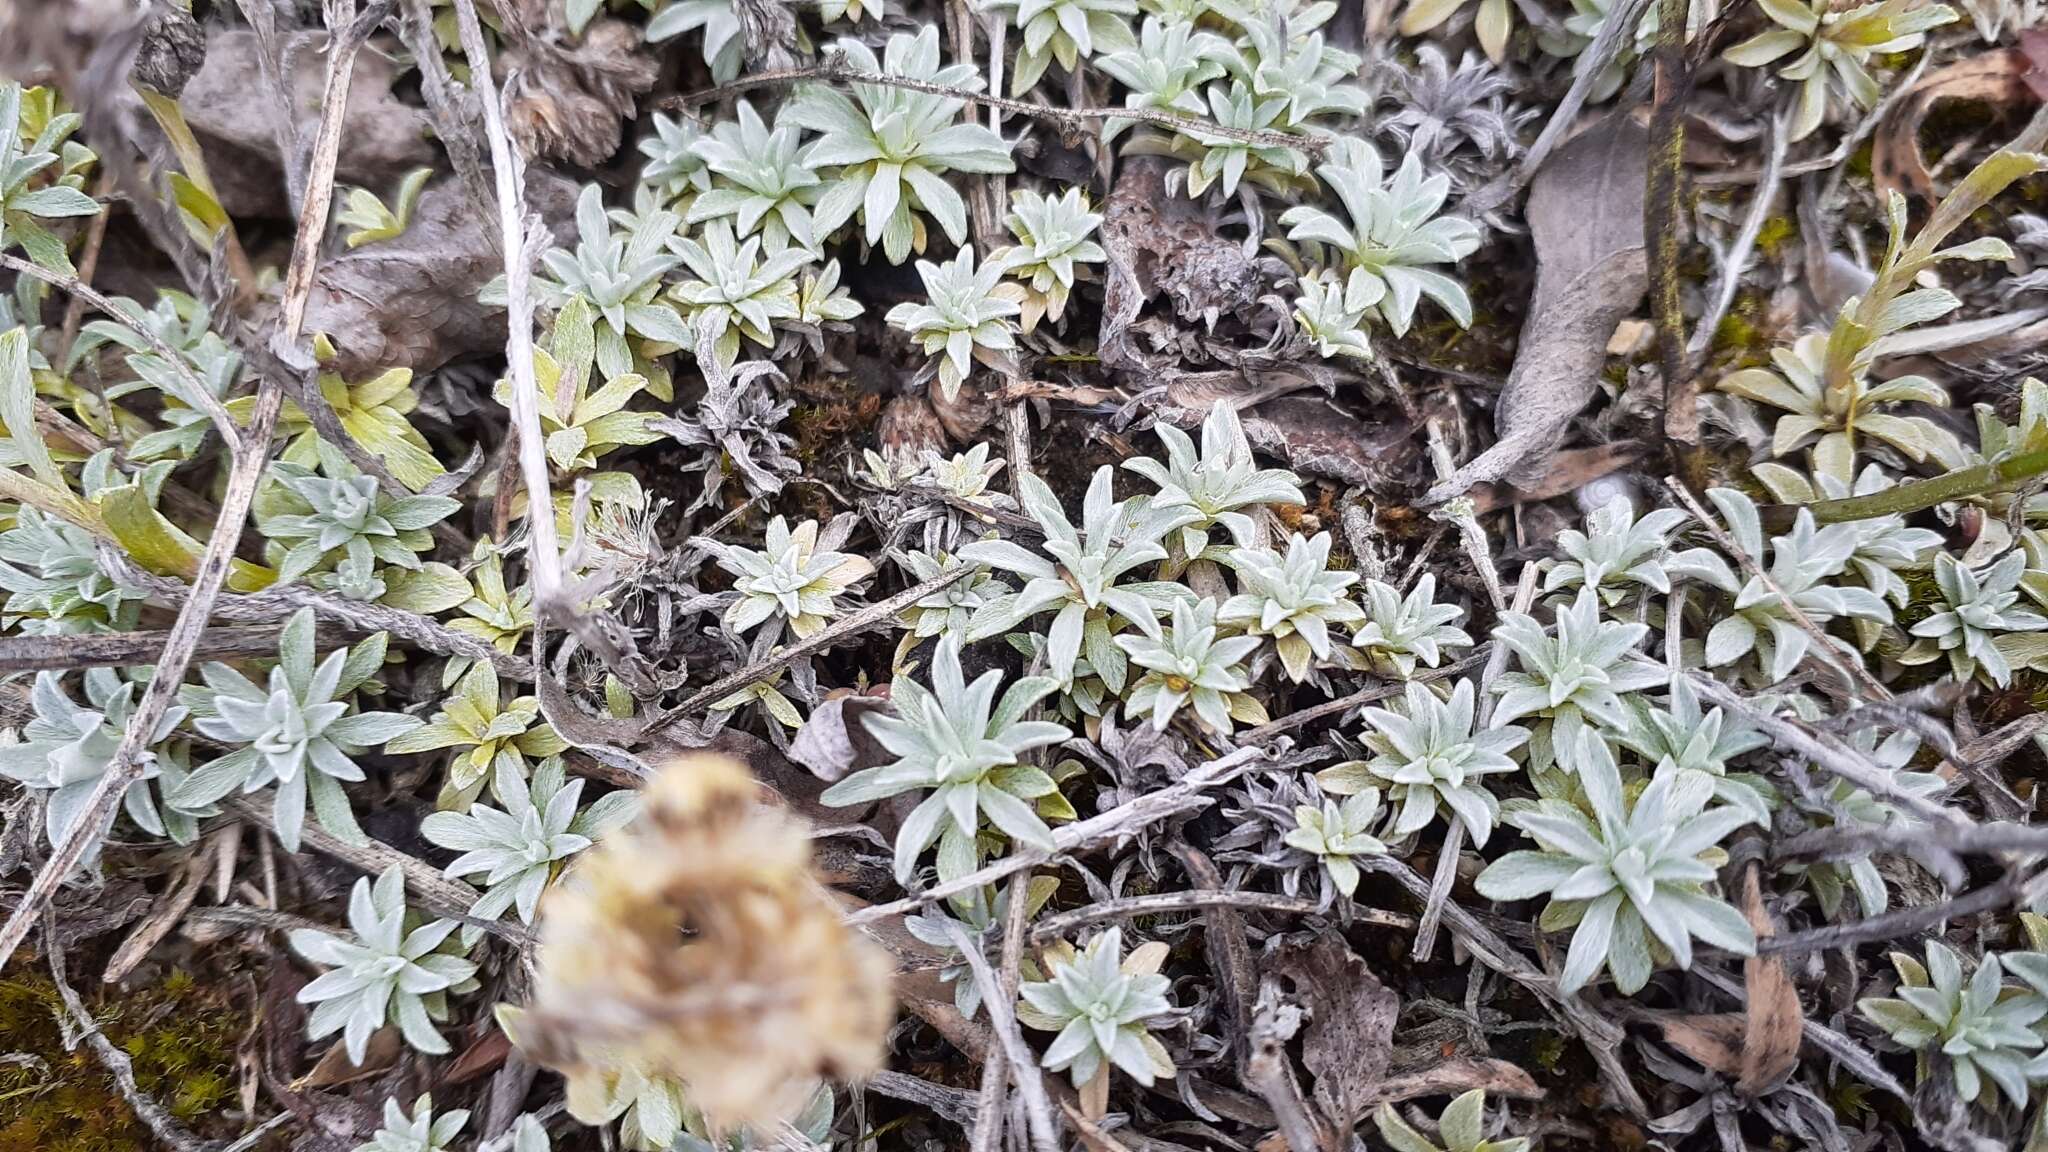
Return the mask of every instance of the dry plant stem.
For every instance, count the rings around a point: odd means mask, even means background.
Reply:
[[[292,108],[295,102],[292,94],[283,81],[284,65],[277,33],[275,5],[265,0],[237,0],[237,7],[257,39],[259,71],[271,97],[280,108]],[[289,210],[295,216],[302,210],[304,194],[303,174],[297,170],[295,163],[299,148],[297,116],[292,115],[273,116],[273,136],[284,163]]]
[[[1201,793],[1232,781],[1268,755],[1257,747],[1245,747],[1196,767],[1176,783],[1144,795],[1089,819],[1055,828],[1052,833],[1053,849],[1014,848],[1011,854],[969,874],[895,901],[871,906],[847,915],[847,923],[861,925],[905,914],[933,902],[998,881],[1051,860],[1057,855],[1119,835],[1136,831],[1184,809],[1211,803]]]
[[[861,72],[847,66],[843,57],[833,53],[817,65],[759,72],[716,87],[671,97],[662,102],[668,108],[688,108],[716,102],[758,87],[792,84],[810,80],[850,84],[871,84],[968,101],[1015,114],[1036,118],[1073,130],[1112,118],[1139,122],[1191,134],[1244,142],[1258,146],[1292,148],[1320,158],[1328,144],[1321,140],[1272,131],[1236,129],[1200,119],[1144,108],[1058,108],[897,76]]]
[[[1689,672],[1694,687],[1706,702],[1725,708],[1768,736],[1779,749],[1809,761],[1838,778],[1893,803],[1943,830],[1973,827],[1973,822],[1967,816],[1945,805],[1898,789],[1892,784],[1888,773],[1836,738],[1813,731],[1797,721],[1780,717],[1760,708],[1713,677]]]
[[[1581,996],[1561,996],[1554,979],[1543,972],[1465,908],[1452,901],[1444,904],[1443,920],[1466,951],[1482,963],[1533,992],[1582,1039],[1622,1106],[1637,1116],[1648,1116],[1648,1109],[1615,1051],[1626,1037],[1620,1026],[1594,1010]],[[1418,899],[1428,899],[1429,882],[1403,862],[1382,856],[1362,859],[1361,866],[1392,877]]]
[[[958,923],[948,922],[948,932],[971,969],[1005,1059],[1024,1105],[1033,1152],[1062,1152],[1058,1132],[1053,1123],[1051,1103],[1034,1054],[1024,1041],[1014,1014],[1014,993],[1006,997],[1004,988],[982,954],[981,948]],[[990,1119],[983,1117],[977,1119],[977,1133]],[[1012,904],[1023,903],[1013,895]]]
[[[1466,552],[1484,584],[1494,611],[1499,613],[1507,604],[1486,532],[1468,502],[1453,500],[1431,514],[1434,519],[1449,520],[1456,525]],[[1440,422],[1432,417],[1427,423],[1429,452],[1439,480],[1451,477],[1457,470],[1457,466],[1444,436]]]
[[[1446,831],[1429,892],[1411,949],[1411,960],[1418,963],[1427,962],[1433,954],[1439,923],[1457,877],[1457,865],[1467,830],[1461,818],[1453,814]],[[1538,589],[1538,566],[1525,562],[1519,575],[1513,610],[1519,613],[1527,613],[1533,605]],[[1505,672],[1508,653],[1506,645],[1493,645],[1480,684],[1492,684]],[[1495,697],[1489,692],[1477,716],[1479,731],[1489,728]]]
[[[169,365],[190,395],[180,397],[205,413],[231,452],[239,452],[241,440],[233,419],[222,404],[202,383],[184,358],[150,330],[134,323],[107,297],[74,277],[53,271],[11,255],[0,254],[0,268],[33,277],[61,290],[90,306],[139,335],[156,355]]]
[[[1790,619],[1815,642],[1810,652],[1816,659],[1841,673],[1871,700],[1886,701],[1892,698],[1891,692],[1857,661],[1842,658],[1834,639],[1826,634],[1784,591],[1762,566],[1740,546],[1713,515],[1706,510],[1679,477],[1666,477],[1666,486],[1708,532],[1723,551],[1737,559],[1743,570],[1760,581],[1776,598]]]
[[[300,334],[320,248],[326,233],[333,191],[333,172],[352,84],[354,60],[367,39],[389,13],[396,0],[374,0],[358,15],[355,0],[323,0],[323,8],[330,32],[322,104],[323,113],[313,141],[313,162],[307,178],[291,259],[284,282],[281,329],[283,345],[294,346]]]
[[[1005,1046],[998,1044],[985,1052],[975,1124],[970,1141],[971,1152],[1000,1152],[1003,1128],[1001,1118],[1005,1110],[1005,1097],[1010,1078],[1009,1059]],[[1025,921],[1028,917],[1028,890],[1031,872],[1027,870],[1013,877],[1008,885],[999,994],[1005,1004],[1015,1004],[1020,980]]]
[[[467,883],[445,876],[439,869],[386,843],[368,837],[358,843],[345,840],[308,821],[302,831],[302,848],[334,858],[374,877],[395,864],[403,870],[408,901],[438,916],[476,927],[523,947],[534,942],[534,934],[521,925],[470,917],[469,910],[481,893]],[[232,798],[224,804],[233,813],[264,826],[271,822],[272,805],[268,796],[257,795]]]
[[[1288,1051],[1289,1035],[1281,1032],[1276,1015],[1269,1011],[1262,1011],[1254,1017],[1248,1036],[1249,1053],[1243,1067],[1243,1082],[1264,1100],[1272,1112],[1276,1126],[1290,1152],[1325,1152],[1332,1145],[1323,1138],[1323,1129],[1309,1111],[1294,1073]]]
[[[825,649],[851,635],[892,620],[918,600],[944,588],[971,573],[971,567],[964,566],[901,591],[886,600],[867,605],[836,624],[722,678],[696,692],[652,720],[642,731],[642,739],[699,713],[714,702],[759,681],[799,659]]]
[[[1690,373],[1696,376],[1702,369],[1712,348],[1715,335],[1731,308],[1745,270],[1782,182],[1782,172],[1788,145],[1788,128],[1786,114],[1782,109],[1764,129],[1768,142],[1765,165],[1743,222],[1734,241],[1721,261],[1709,307],[1698,323],[1686,347]]]
[[[884,1070],[876,1073],[861,1083],[862,1087],[891,1098],[927,1107],[939,1116],[963,1128],[970,1128],[975,1122],[975,1098],[972,1094],[933,1083],[907,1074]]]
[[[521,682],[534,681],[534,667],[522,658],[502,652],[474,636],[454,630],[423,614],[374,603],[345,600],[298,584],[288,584],[249,594],[224,593],[218,597],[211,615],[222,620],[252,623],[282,622],[302,607],[311,607],[317,616],[365,634],[383,632],[424,651],[488,662],[504,677]],[[190,594],[181,581],[144,572],[109,547],[100,552],[103,564],[124,584],[149,592],[151,599],[175,606],[186,602]]]
[[[1030,934],[1035,943],[1058,938],[1079,926],[1108,920],[1221,908],[1291,915],[1314,915],[1325,914],[1316,901],[1276,894],[1247,891],[1200,889],[1129,897],[1093,904],[1048,917],[1033,925]],[[1416,922],[1412,917],[1363,905],[1354,905],[1350,915],[1354,922],[1411,930]]]
[[[103,211],[94,215],[89,224],[80,257],[76,263],[78,283],[89,286],[94,278],[111,213]],[[64,312],[58,346],[66,350],[71,348],[82,325],[85,309],[89,301],[74,293]],[[103,169],[95,183],[93,198],[103,203],[107,202],[114,188],[115,177],[112,171]]]
[[[400,24],[402,39],[412,54],[421,75],[421,91],[433,118],[436,135],[481,217],[488,217],[495,209],[494,186],[485,174],[470,121],[463,115],[455,83],[446,68],[433,29],[434,14],[428,0],[404,0],[404,18]],[[502,257],[503,236],[486,230],[485,234]]]
[[[137,667],[153,665],[170,635],[165,631],[140,631],[132,632],[55,636],[25,635],[0,637],[0,674],[54,670],[64,671],[100,667]],[[280,628],[273,627],[207,628],[193,650],[196,659],[235,659],[275,654]]]
[[[1877,851],[1901,851],[1924,845],[1952,853],[1992,854],[2008,852],[2048,854],[2048,825],[2034,825],[2005,821],[1932,830],[1916,824],[1875,826],[1841,825],[1812,829],[1784,840],[1772,850],[1771,859],[1834,859]]]
[[[49,970],[68,1019],[59,1018],[67,1032],[76,1028],[77,1036],[66,1045],[74,1048],[76,1039],[82,1039],[114,1082],[118,1092],[140,1120],[163,1145],[181,1152],[198,1152],[205,1144],[139,1088],[135,1078],[130,1057],[106,1037],[98,1024],[86,1010],[81,999],[67,978],[64,950],[59,939],[55,915],[46,911],[43,935]]]
[[[1294,712],[1265,724],[1244,731],[1237,739],[1244,745],[1264,744],[1281,734],[1333,715],[1338,715],[1363,706],[1402,695],[1407,683],[1429,683],[1449,678],[1478,667],[1485,661],[1495,646],[1487,642],[1474,652],[1454,663],[1419,673],[1408,680],[1382,684]]]
[[[180,921],[194,902],[206,879],[208,870],[222,843],[217,834],[204,848],[187,855],[182,871],[149,913],[122,942],[102,973],[102,983],[113,984],[122,981]]]
[[[1659,32],[1653,52],[1653,102],[1644,214],[1644,234],[1649,241],[1650,301],[1664,391],[1664,432],[1676,462],[1686,474],[1701,471],[1698,458],[1699,432],[1697,381],[1687,354],[1679,256],[1681,248],[1684,127],[1683,112],[1693,82],[1686,52],[1688,0],[1658,0]]]
[[[537,610],[533,639],[536,666],[543,660],[541,620],[557,608],[562,584],[559,550],[544,439],[541,432],[532,340],[532,303],[528,292],[532,264],[523,205],[523,165],[510,140],[474,0],[454,0],[457,23],[472,82],[482,104],[494,176],[501,247],[505,257],[508,335],[506,353],[512,384],[512,422],[518,441],[518,463],[528,498],[528,568]]]
[[[1759,939],[1757,949],[1760,954],[1802,953],[1917,935],[1947,921],[2011,906],[2022,898],[2026,887],[2019,873],[2013,871],[1997,881],[1954,898],[1893,910],[1878,916]]]

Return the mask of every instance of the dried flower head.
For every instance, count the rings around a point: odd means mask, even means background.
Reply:
[[[596,1070],[680,1083],[688,1100],[714,1127],[772,1124],[801,1110],[819,1078],[852,1079],[879,1067],[893,1012],[890,992],[893,964],[879,948],[846,926],[811,868],[808,829],[785,811],[759,802],[756,785],[743,767],[722,757],[699,755],[673,760],[645,787],[642,816],[585,853],[541,910],[539,968],[529,1009],[507,1021],[512,1039],[540,1063],[575,1073]]]

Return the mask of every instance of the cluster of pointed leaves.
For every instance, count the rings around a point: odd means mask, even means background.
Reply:
[[[224,663],[209,663],[200,670],[204,685],[185,685],[180,694],[200,733],[235,749],[197,768],[166,792],[168,805],[188,811],[217,802],[232,792],[252,793],[274,786],[271,802],[273,824],[284,847],[296,852],[309,802],[323,828],[348,840],[363,838],[342,784],[367,779],[355,757],[369,747],[398,739],[420,727],[418,718],[392,712],[351,712],[350,696],[381,669],[389,637],[379,632],[346,650],[338,649],[316,661],[314,614],[308,607],[295,614],[280,631],[279,656],[263,686]]]
[[[1458,217],[1438,215],[1449,192],[1449,177],[1442,173],[1424,177],[1419,155],[1407,155],[1389,183],[1376,147],[1356,137],[1338,137],[1317,173],[1343,204],[1345,219],[1308,204],[1290,208],[1280,216],[1290,239],[1330,245],[1341,256],[1344,271],[1366,273],[1360,292],[1397,336],[1408,331],[1418,302],[1426,295],[1463,327],[1471,325],[1472,307],[1463,287],[1434,266],[1454,263],[1477,249],[1481,235],[1477,225]]]
[[[1500,807],[1482,777],[1517,770],[1509,754],[1527,741],[1529,732],[1515,725],[1497,723],[1483,731],[1474,732],[1477,693],[1471,680],[1459,680],[1446,700],[1425,684],[1407,683],[1402,709],[1366,708],[1364,718],[1370,727],[1362,741],[1374,755],[1369,759],[1344,762],[1317,774],[1324,790],[1342,795],[1382,786],[1400,807],[1391,831],[1397,838],[1421,830],[1433,821],[1442,807],[1461,819],[1476,847],[1484,847],[1499,819]]]
[[[985,539],[962,547],[960,558],[1025,577],[1024,587],[985,611],[990,618],[975,622],[975,636],[995,635],[1045,611],[1057,610],[1047,636],[1047,669],[1061,686],[1072,685],[1081,654],[1113,692],[1122,692],[1128,669],[1124,654],[1113,641],[1113,629],[1127,623],[1154,640],[1160,637],[1158,617],[1192,594],[1184,585],[1170,581],[1122,581],[1127,574],[1168,558],[1163,539],[1201,514],[1190,506],[1163,507],[1143,497],[1120,501],[1112,499],[1113,469],[1106,464],[1095,473],[1084,498],[1082,524],[1077,531],[1051,489],[1034,474],[1019,477],[1022,507],[1044,530],[1043,556],[1011,541]]]
[[[1982,1091],[1987,1079],[2016,1107],[2026,1107],[2032,1084],[2048,1080],[2048,1055],[2043,1054],[2042,1020],[2048,1016],[2048,953],[1987,953],[1966,980],[1958,953],[1939,940],[1926,942],[1924,964],[1901,951],[1889,954],[1899,981],[1895,996],[1859,999],[1857,1010],[1885,1031],[1895,1043],[1913,1050],[1945,1056],[1960,1099],[1991,1105],[1997,1098]],[[2007,985],[2003,977],[2008,968],[2025,981],[2024,986]]]
[[[1048,952],[1048,980],[1024,982],[1019,988],[1018,1021],[1031,1028],[1059,1033],[1041,1058],[1044,1066],[1054,1071],[1067,1070],[1077,1089],[1114,1066],[1144,1086],[1175,1074],[1174,1064],[1162,1045],[1148,1032],[1148,1023],[1170,1014],[1169,981],[1157,971],[1168,951],[1162,942],[1147,943],[1124,956],[1120,928],[1110,927],[1078,951],[1063,942]]]
[[[1164,462],[1145,455],[1127,459],[1123,466],[1151,481],[1159,489],[1150,502],[1156,508],[1188,511],[1192,515],[1171,539],[1178,557],[1190,560],[1204,557],[1213,531],[1220,526],[1240,548],[1253,545],[1261,540],[1257,524],[1243,509],[1266,505],[1302,505],[1305,501],[1297,476],[1283,469],[1259,469],[1234,406],[1228,400],[1218,400],[1202,422],[1200,450],[1186,433],[1163,420],[1154,426],[1167,454]]]
[[[1567,994],[1584,986],[1605,966],[1621,992],[1632,995],[1646,984],[1655,966],[1654,946],[1680,968],[1690,968],[1693,938],[1747,956],[1755,950],[1754,932],[1740,912],[1706,890],[1725,855],[1717,847],[1732,831],[1756,819],[1755,813],[1735,806],[1713,805],[1713,778],[1697,771],[1663,768],[1653,774],[1647,786],[1630,803],[1611,749],[1597,731],[1582,728],[1572,757],[1585,804],[1549,797],[1505,818],[1538,845],[1535,849],[1513,851],[1491,863],[1475,883],[1481,894],[1498,901],[1549,897],[1539,925],[1550,930],[1574,927],[1559,985]]]
[[[433,1023],[447,1017],[446,994],[462,988],[475,975],[477,964],[445,948],[458,924],[454,920],[411,921],[405,899],[403,870],[395,863],[374,881],[360,877],[351,893],[347,915],[353,939],[314,929],[296,929],[289,935],[292,948],[302,957],[329,970],[300,989],[296,1000],[313,1006],[308,1025],[313,1040],[341,1031],[350,1061],[362,1065],[371,1034],[387,1024],[395,1025],[407,1044],[424,1053],[441,1054],[451,1050]]]
[[[1496,726],[1527,717],[1536,719],[1529,751],[1533,767],[1542,772],[1557,763],[1569,771],[1573,768],[1571,753],[1590,724],[1611,733],[1628,726],[1630,715],[1622,695],[1665,683],[1669,673],[1660,665],[1634,655],[1649,631],[1647,625],[1605,620],[1596,590],[1583,587],[1571,604],[1557,607],[1554,628],[1546,628],[1531,615],[1503,612],[1492,636],[1514,653],[1520,668],[1504,674],[1490,687],[1499,695],[1491,719]]]
[[[895,872],[900,882],[908,882],[924,849],[939,840],[938,865],[942,879],[955,879],[979,866],[976,838],[983,817],[1000,832],[1027,846],[1050,850],[1052,834],[1033,804],[1057,792],[1057,783],[1042,770],[1021,761],[1023,753],[1068,739],[1070,731],[1058,723],[1023,719],[1029,708],[1058,687],[1050,677],[1019,678],[997,701],[1002,672],[993,668],[968,684],[961,668],[959,642],[950,636],[940,641],[933,663],[930,690],[905,677],[893,681],[891,714],[870,713],[862,719],[866,728],[896,761],[847,776],[822,793],[821,802],[837,806],[864,804],[915,791],[933,790],[900,825],[895,845]]]

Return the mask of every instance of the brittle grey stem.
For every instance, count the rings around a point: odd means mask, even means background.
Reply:
[[[1035,1055],[1024,1042],[1015,1016],[1013,997],[1005,997],[1003,986],[991,969],[979,946],[958,922],[947,921],[947,931],[969,966],[991,1020],[992,1027],[1010,1069],[1010,1075],[1024,1104],[1033,1152],[1060,1152],[1061,1146],[1052,1118],[1051,1104]],[[987,1117],[977,1117],[977,1127],[988,1122]],[[1022,905],[1023,901],[1013,899],[1012,904]]]

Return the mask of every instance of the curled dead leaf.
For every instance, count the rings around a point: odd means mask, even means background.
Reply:
[[[1781,955],[1758,955],[1745,959],[1744,971],[1747,1000],[1737,1082],[1737,1090],[1754,1096],[1781,1085],[1797,1065],[1804,1023],[1803,1008]],[[1753,861],[1745,871],[1741,907],[1759,941],[1776,933],[1776,927],[1762,901],[1757,865]]]
[[[1521,332],[1517,356],[1495,408],[1496,444],[1429,489],[1420,503],[1438,505],[1480,484],[1503,480],[1519,485],[1542,482],[1566,430],[1597,392],[1609,340],[1619,322],[1633,314],[1648,288],[1644,204],[1648,132],[1625,113],[1615,113],[1561,147],[1533,177],[1525,213],[1537,260],[1537,282],[1530,310]]]
[[[1872,141],[1872,179],[1880,194],[1895,192],[1936,200],[1937,191],[1922,154],[1918,136],[1922,124],[1936,104],[1946,102],[1980,103],[2000,108],[2022,107],[2040,102],[2048,88],[2048,37],[2032,30],[2034,57],[2023,47],[1992,49],[1930,71],[1902,95],[1882,122]]]

